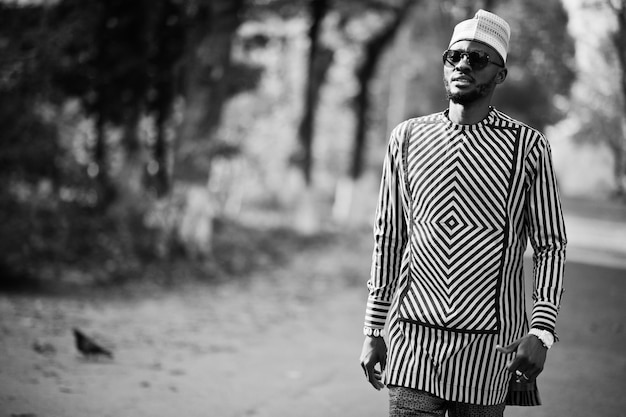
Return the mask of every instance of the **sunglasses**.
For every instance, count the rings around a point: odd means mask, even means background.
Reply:
[[[489,54],[482,51],[471,51],[469,52],[457,50],[449,50],[444,51],[442,58],[444,65],[448,63],[454,66],[460,62],[465,57],[466,57],[470,66],[475,70],[480,70],[486,67],[490,63],[503,68],[505,66],[491,60]]]

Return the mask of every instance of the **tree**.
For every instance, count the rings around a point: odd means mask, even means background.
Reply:
[[[586,74],[583,70],[579,76],[579,83],[575,100],[576,105],[575,109],[581,122],[579,131],[575,134],[574,138],[581,142],[599,142],[607,146],[613,156],[613,173],[615,181],[614,197],[622,199],[626,198],[626,0],[591,0],[582,4],[587,10],[594,11],[606,12],[615,19],[608,32],[606,41],[597,48],[599,53],[597,58],[601,61],[594,66],[594,74]],[[612,82],[602,88],[607,82],[598,82],[599,77],[603,80],[619,80],[617,90]],[[604,72],[604,76],[597,75]]]
[[[19,7],[12,4],[0,3],[0,56],[0,123],[2,127],[0,138],[0,194],[6,194],[16,184],[24,183],[31,185],[45,178],[56,179],[58,175],[58,167],[56,161],[60,153],[54,124],[44,115],[44,105],[51,94],[51,84],[49,70],[53,57],[54,44],[46,37],[48,22],[46,9],[40,6]]]
[[[319,93],[327,71],[332,61],[333,52],[320,43],[321,26],[329,7],[328,0],[310,0],[311,23],[308,34],[309,40],[309,49],[303,115],[298,130],[299,150],[294,158],[294,162],[301,167],[306,186],[311,186],[313,161],[312,148],[315,131],[314,127],[316,110],[319,99]]]
[[[561,2],[547,2],[540,0],[530,0],[522,2],[511,1],[499,3],[495,10],[503,16],[511,25],[512,35],[507,62],[509,69],[509,78],[498,88],[494,97],[494,105],[540,130],[561,120],[566,115],[562,108],[555,105],[555,101],[569,96],[571,87],[576,75],[574,61],[574,42],[567,30],[568,16]]]
[[[174,179],[205,184],[210,173],[211,147],[215,141],[215,135],[219,124],[224,103],[229,96],[229,72],[231,68],[231,52],[233,39],[240,22],[240,17],[244,4],[243,0],[189,0],[186,4],[186,14],[185,23],[186,29],[185,50],[183,60],[183,77],[184,117],[178,133],[177,147],[175,152]]]
[[[211,254],[215,210],[207,185],[211,175],[211,163],[220,145],[217,136],[223,107],[231,92],[231,54],[233,39],[239,24],[244,4],[243,0],[187,0],[185,4],[184,24],[185,28],[184,49],[182,60],[182,96],[184,104],[183,119],[177,131],[176,143],[174,147],[172,180],[173,188],[166,197],[172,207],[179,207],[178,219],[173,228],[167,231],[167,246],[182,244],[187,253],[194,257],[205,257]]]
[[[415,4],[415,0],[407,0],[389,9],[390,16],[382,28],[373,36],[367,40],[363,48],[364,52],[363,59],[356,69],[355,74],[358,81],[359,89],[354,101],[354,105],[356,117],[356,127],[353,142],[352,160],[350,164],[349,175],[356,182],[362,174],[364,161],[364,151],[369,124],[369,117],[371,94],[370,88],[383,53],[393,40],[398,30],[401,26],[411,7]]]
[[[184,18],[184,9],[181,3],[173,0],[167,0],[153,3],[150,8],[152,40],[148,54],[149,68],[147,106],[147,110],[154,118],[156,134],[152,151],[152,160],[147,173],[151,183],[157,196],[164,196],[169,192],[171,187],[169,162],[170,150],[166,134],[167,125],[171,118],[174,104],[181,92],[181,62],[185,37]]]
[[[364,169],[366,144],[370,129],[372,94],[371,89],[372,83],[377,75],[378,68],[385,51],[389,48],[407,16],[411,15],[408,11],[417,3],[412,0],[407,0],[399,2],[384,2],[372,1],[360,7],[365,7],[365,12],[376,10],[382,17],[379,26],[370,37],[364,40],[361,46],[363,56],[354,71],[358,86],[358,90],[353,100],[352,106],[355,114],[355,126],[348,170],[347,177],[337,183],[336,199],[333,211],[336,219],[344,221],[348,218],[352,204],[355,184],[360,179]],[[352,8],[348,7],[341,12],[345,13],[343,21],[344,28],[353,15]],[[345,31],[344,36],[350,37]],[[357,13],[356,19],[360,18]]]
[[[54,69],[55,83],[61,90],[61,95],[78,98],[86,114],[95,119],[96,140],[90,172],[97,178],[100,194],[99,203],[101,207],[106,207],[115,201],[120,191],[128,195],[141,191],[141,178],[146,159],[138,135],[138,123],[145,110],[149,74],[148,56],[152,34],[149,20],[151,3],[144,0],[132,2],[116,0],[101,2],[93,0],[89,1],[63,0],[53,7],[51,21],[59,29],[52,34],[62,34],[65,27],[68,34],[61,37],[61,49],[58,63]],[[112,178],[111,166],[112,150],[108,142],[109,127],[119,126],[122,130],[121,153],[126,161],[120,165],[124,168],[123,180]],[[124,191],[130,184],[132,189]]]
[[[611,149],[614,155],[614,173],[616,181],[616,196],[622,198],[626,198],[626,0],[606,0],[607,5],[615,17],[617,22],[617,27],[610,37],[616,53],[620,77],[621,111],[620,119],[621,135],[613,142],[611,142]]]

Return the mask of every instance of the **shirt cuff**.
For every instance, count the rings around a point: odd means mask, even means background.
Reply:
[[[558,312],[558,307],[550,303],[544,302],[537,302],[534,306],[531,319],[530,327],[535,328],[548,330],[554,334],[555,330],[556,320]]]
[[[367,302],[366,312],[365,316],[364,325],[367,328],[376,329],[380,329],[384,328],[387,318],[390,309],[391,303],[369,298]]]

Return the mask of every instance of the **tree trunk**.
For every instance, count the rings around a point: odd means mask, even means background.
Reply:
[[[115,188],[117,191],[117,200],[114,204],[126,211],[144,212],[145,206],[145,191],[143,185],[145,168],[147,161],[147,156],[140,142],[138,134],[138,129],[140,117],[140,108],[135,106],[132,110],[128,110],[127,116],[124,121],[122,141],[125,153],[121,171],[117,173],[117,178],[115,178]]]
[[[620,71],[620,90],[622,98],[621,127],[621,140],[616,144],[617,148],[614,153],[616,158],[615,165],[616,195],[620,198],[626,197],[626,134],[626,0],[622,0],[618,2],[619,6],[613,6],[609,0],[608,4],[612,7],[618,23],[617,28],[612,37],[613,44],[616,50]]]
[[[185,106],[183,120],[178,133],[173,179],[197,183],[206,183],[210,168],[211,146],[220,121],[223,106],[226,100],[229,86],[227,74],[231,61],[232,40],[240,23],[239,15],[243,5],[243,0],[197,0],[190,5],[184,76],[185,80],[184,92]]]
[[[201,258],[210,256],[215,212],[214,202],[207,186],[210,175],[213,145],[229,89],[228,71],[231,61],[232,40],[240,23],[239,15],[243,6],[243,0],[195,0],[188,3],[188,27],[184,74],[185,78],[184,96],[185,104],[183,120],[179,130],[174,156],[173,185],[171,204],[175,205],[182,202],[177,223],[177,230],[171,237],[181,243],[190,256]],[[175,197],[182,194],[182,198]]]
[[[368,42],[365,47],[365,56],[361,64],[356,71],[356,75],[359,86],[359,91],[355,99],[356,126],[353,145],[352,158],[349,175],[356,182],[361,175],[363,170],[366,138],[369,125],[368,120],[368,115],[370,107],[370,86],[380,59],[385,50],[394,38],[403,20],[408,13],[409,9],[412,5],[414,1],[405,1],[396,11],[394,18],[390,21],[388,25],[372,38]]]
[[[292,159],[302,176],[302,184],[299,179],[293,179],[297,184],[297,202],[294,208],[294,227],[302,233],[309,234],[315,233],[319,228],[318,212],[315,208],[316,201],[315,192],[312,186],[313,156],[313,146],[315,130],[315,121],[320,92],[324,80],[333,58],[333,52],[322,45],[320,39],[321,26],[330,6],[328,0],[310,0],[311,20],[308,35],[310,42],[307,66],[307,75],[302,119],[298,129],[298,149]]]
[[[308,72],[305,91],[305,97],[303,115],[298,131],[298,138],[300,147],[294,160],[301,168],[306,186],[310,186],[312,181],[312,167],[313,163],[312,146],[314,138],[314,123],[320,90],[327,71],[332,61],[332,52],[321,45],[319,40],[321,25],[328,10],[328,0],[311,0],[310,3],[312,19],[308,34],[310,43],[308,61]]]
[[[394,39],[404,19],[408,14],[410,7],[415,3],[410,0],[406,0],[395,12],[394,16],[387,25],[368,41],[365,47],[365,56],[355,73],[359,86],[359,90],[354,102],[354,109],[356,116],[356,126],[353,140],[352,157],[347,177],[339,181],[336,186],[335,198],[333,210],[333,216],[337,221],[346,222],[350,217],[352,210],[353,198],[363,172],[367,133],[369,128],[370,92],[371,83],[375,75],[378,64],[383,53]]]
[[[156,195],[160,197],[166,195],[170,188],[170,183],[168,174],[167,159],[167,153],[165,124],[167,115],[164,111],[160,111],[156,118],[156,136],[153,151],[153,158],[156,165],[156,172],[151,173],[154,177],[155,183]]]
[[[94,163],[90,166],[90,170],[89,174],[95,177],[97,194],[98,197],[97,204],[100,209],[106,209],[114,198],[114,191],[109,179],[107,158],[106,137],[106,131],[104,117],[102,114],[96,114],[96,121],[95,132],[96,140],[94,154]]]
[[[616,185],[615,193],[615,197],[619,199],[624,199],[626,203],[626,115],[622,115],[621,119],[621,136],[619,142],[614,150],[614,155],[615,159],[614,166],[614,173]],[[625,113],[626,111],[626,104],[625,107]]]

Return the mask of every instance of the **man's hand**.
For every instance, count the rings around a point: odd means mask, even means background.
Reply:
[[[383,337],[366,336],[364,342],[360,359],[361,365],[369,382],[375,389],[379,390],[385,387],[382,381],[382,372],[384,371],[387,357],[387,347]],[[375,369],[376,364],[380,364],[380,370]]]
[[[533,335],[527,335],[504,347],[497,345],[496,350],[503,354],[514,354],[513,358],[507,363],[507,370],[512,373],[517,375],[524,380],[529,381],[536,379],[543,369],[547,354],[547,349],[539,339]]]

